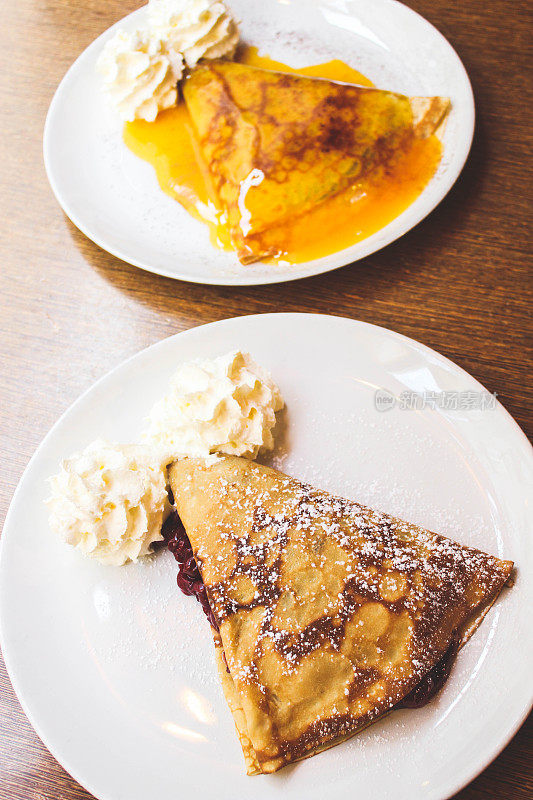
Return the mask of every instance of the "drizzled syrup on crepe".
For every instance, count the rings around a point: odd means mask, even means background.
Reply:
[[[398,216],[418,197],[433,175],[441,158],[442,146],[436,134],[424,139],[417,139],[396,165],[376,177],[367,179],[329,198],[310,211],[285,223],[267,234],[273,238],[279,256],[268,260],[286,263],[298,263],[322,257],[350,246],[378,231]],[[184,102],[180,101],[176,107],[160,113],[154,122],[135,121],[124,126],[124,140],[129,149],[154,166],[162,191],[179,201],[194,217],[208,224],[212,243],[219,248],[231,250],[229,230],[215,193],[212,188],[195,138],[189,113]],[[243,48],[237,56],[241,63],[260,68],[357,84],[369,87],[373,85],[365,76],[338,60],[296,69],[258,54],[257,48]]]

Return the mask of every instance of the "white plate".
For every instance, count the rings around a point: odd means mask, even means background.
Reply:
[[[522,721],[531,703],[531,609],[533,605],[531,541],[527,505],[533,470],[530,446],[517,425],[500,405],[490,411],[376,410],[375,390],[480,392],[483,388],[459,367],[415,341],[368,324],[320,315],[271,314],[242,317],[199,327],[160,342],[123,363],[80,398],[50,432],[31,461],[13,499],[4,530],[0,566],[0,618],[5,659],[15,689],[36,731],[63,766],[100,800],[174,800],[178,797],[321,800],[325,797],[409,800],[445,799],[471,779],[502,749]],[[317,485],[357,499],[516,562],[517,584],[503,595],[461,654],[442,693],[424,709],[397,711],[344,744],[273,776],[245,777],[241,751],[217,677],[210,630],[197,601],[183,596],[176,586],[177,565],[166,552],[145,563],[115,568],[89,562],[50,534],[45,510],[46,478],[56,471],[59,460],[99,435],[125,441],[139,436],[144,417],[178,363],[192,357],[211,357],[233,348],[244,348],[273,373],[287,402],[284,470]]]
[[[96,59],[117,25],[105,32],[74,63],[60,85],[51,104],[44,132],[44,157],[49,180],[59,202],[73,223],[99,246],[127,262],[162,275],[200,283],[246,285],[279,282],[321,273],[357,260],[389,244],[424,218],[446,195],[462,169],[470,147],[474,124],[474,102],[468,77],[455,51],[439,32],[415,12],[393,0],[290,0],[230,0],[230,4],[241,24],[243,41],[260,47],[262,52],[297,67],[338,57],[366,74],[377,86],[412,95],[446,95],[452,99],[452,109],[445,128],[443,158],[434,178],[410,207],[382,230],[349,248],[326,257],[294,266],[274,266],[261,263],[243,267],[233,253],[218,251],[211,245],[206,227],[192,218],[180,205],[160,190],[152,167],[132,154],[122,142],[122,125],[104,97],[95,70]],[[146,13],[143,7],[118,23],[130,29],[140,25]]]

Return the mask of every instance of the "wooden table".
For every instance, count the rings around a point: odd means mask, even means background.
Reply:
[[[332,313],[377,323],[418,339],[456,361],[495,393],[521,426],[531,434],[532,396],[526,383],[532,369],[530,351],[532,285],[527,259],[530,218],[528,211],[528,111],[533,105],[526,60],[531,24],[529,0],[464,0],[460,3],[414,0],[409,4],[435,24],[456,47],[472,79],[477,105],[477,129],[471,157],[455,187],[432,215],[395,244],[357,264],[320,277],[281,285],[247,288],[198,286],[156,277],[122,263],[88,241],[63,215],[47,184],[41,154],[42,129],[47,108],[57,84],[74,58],[105,28],[137,6],[133,0],[20,0],[10,3],[0,3],[1,30],[0,71],[2,106],[0,145],[1,179],[1,261],[0,328],[2,428],[0,510],[3,519],[14,489],[34,449],[55,420],[83,390],[125,358],[161,338],[202,323],[243,314],[282,310]],[[4,668],[0,662],[0,797],[4,800],[71,800],[90,797],[52,758],[33,731],[19,705]],[[531,717],[496,761],[456,798],[510,798],[524,800],[533,796]]]

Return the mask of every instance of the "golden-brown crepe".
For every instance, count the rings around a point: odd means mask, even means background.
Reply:
[[[248,263],[283,251],[284,226],[348,187],[392,168],[417,138],[426,138],[436,130],[449,109],[449,99],[440,97],[408,97],[382,90],[298,75],[275,72],[232,62],[214,62],[197,67],[185,82],[183,94],[200,142],[201,150],[216,192],[227,215],[232,242],[242,263]]]
[[[314,754],[353,735],[401,702],[441,660],[455,640],[460,646],[469,638],[511,574],[512,562],[498,559],[411,524],[317,490],[279,472],[244,459],[229,456],[208,467],[202,460],[186,459],[171,466],[170,481],[177,509],[189,538],[219,630],[214,639],[225,696],[233,714],[249,774],[273,772],[291,762]]]

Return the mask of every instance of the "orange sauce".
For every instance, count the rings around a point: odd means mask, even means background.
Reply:
[[[309,77],[315,77],[356,84],[368,87],[374,87],[373,83],[363,74],[337,59],[319,64],[298,68],[292,68],[285,64],[274,60],[267,56],[261,56],[256,47],[244,47],[238,51],[236,60],[247,65],[279,72],[302,75]]]
[[[383,176],[351,187],[328,199],[315,209],[296,219],[283,230],[284,251],[276,261],[299,263],[322,257],[346,248],[375,233],[401,214],[420,194],[435,172],[442,154],[442,145],[436,135],[416,140],[394,169]],[[209,225],[211,242],[216,246],[228,250],[232,249],[224,215],[220,209],[194,135],[190,118],[184,102],[180,101],[176,107],[160,113],[154,122],[137,121],[124,124],[124,140],[129,149],[154,167],[159,184],[164,192],[180,202],[193,216]],[[240,49],[237,60],[242,63],[266,69],[352,83],[372,87],[372,82],[359,72],[338,60],[296,69],[259,54],[256,48]],[[279,237],[279,229],[271,234]]]
[[[396,169],[384,177],[374,181],[365,181],[362,187],[352,187],[325,201],[315,209],[293,221],[285,236],[285,252],[281,260],[291,263],[305,262],[340,251],[377,232],[403,212],[420,194],[433,175],[441,157],[441,143],[435,135],[425,140],[416,140],[407,154],[403,156]],[[268,242],[268,231],[264,236]]]
[[[151,123],[139,120],[125,124],[123,136],[125,143],[133,153],[149,163],[154,167],[159,184],[163,191],[182,204],[192,216],[204,222],[209,226],[211,240],[214,245],[224,249],[231,249],[229,232],[224,223],[224,216],[218,205],[218,200],[212,189],[193,131],[191,121],[185,103],[181,100],[177,106],[159,113],[155,121]]]

